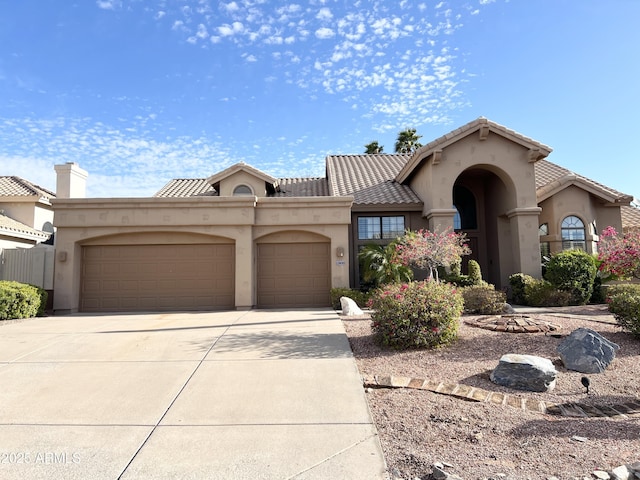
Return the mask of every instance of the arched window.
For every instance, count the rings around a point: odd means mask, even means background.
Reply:
[[[252,190],[249,186],[245,185],[239,185],[233,189],[233,196],[249,196],[253,195],[253,191]]]
[[[563,220],[561,225],[562,245],[563,250],[578,249],[586,251],[586,242],[585,227],[583,221],[579,218],[575,216],[568,216]]]
[[[453,199],[454,207],[457,211],[457,213],[454,217],[454,229],[477,229],[476,201],[472,192],[468,189],[460,185],[455,185],[453,189]],[[459,226],[456,226],[456,222],[459,222]]]
[[[456,211],[454,215],[453,224],[454,230],[460,230],[462,227],[462,222],[461,218],[460,213],[456,207],[455,208],[455,204],[453,207]]]

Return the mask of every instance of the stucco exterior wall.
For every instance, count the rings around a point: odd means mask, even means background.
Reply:
[[[601,231],[608,226],[613,226],[618,231],[622,231],[620,207],[616,205],[611,205],[575,185],[570,185],[540,203],[542,210],[539,220],[540,224],[547,223],[549,227],[549,235],[541,237],[540,240],[549,242],[551,253],[562,251],[562,241],[561,226],[563,219],[572,215],[581,219],[585,226],[586,240],[586,245],[588,253],[597,253],[597,244]]]
[[[487,271],[487,277],[499,286],[506,285],[510,273],[519,272],[540,277],[540,266],[537,215],[539,211],[536,197],[534,164],[530,160],[530,152],[528,148],[491,131],[483,140],[478,132],[474,132],[443,147],[435,162],[430,151],[423,152],[426,159],[410,180],[410,186],[420,196],[424,203],[423,215],[429,220],[429,229],[442,229],[453,227],[453,189],[457,180],[462,178],[473,193],[479,207],[482,235],[478,241],[483,246],[482,263]],[[474,186],[475,176],[482,185]]]
[[[193,197],[174,199],[155,198],[135,199],[67,199],[54,201],[56,233],[55,311],[76,312],[79,306],[82,259],[80,254],[84,245],[140,244],[153,243],[222,243],[231,241],[235,244],[236,258],[235,292],[237,308],[251,308],[255,303],[256,296],[255,275],[255,243],[266,235],[280,233],[283,239],[294,240],[302,235],[317,235],[330,243],[332,252],[342,246],[347,252],[348,240],[348,228],[352,198],[314,198],[309,200],[245,197]],[[348,286],[348,252],[344,265],[332,263],[332,286]]]
[[[242,170],[232,174],[225,178],[220,183],[220,191],[219,193],[220,197],[232,196],[235,188],[241,185],[247,185],[252,189],[255,196],[260,197],[265,197],[267,193],[264,180],[257,178],[248,172]]]
[[[33,201],[19,201],[0,202],[0,210],[4,210],[6,215],[16,220],[37,230],[41,230],[46,223],[52,223],[54,214],[51,205],[44,204],[35,200]]]

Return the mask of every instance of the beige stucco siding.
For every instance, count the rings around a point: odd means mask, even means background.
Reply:
[[[331,246],[332,253],[340,246],[347,250],[348,242],[348,228],[352,198],[319,198],[309,201],[248,197],[201,197],[184,199],[149,198],[141,199],[67,199],[54,201],[57,251],[55,282],[56,291],[54,309],[58,311],[77,311],[79,306],[81,269],[82,265],[81,249],[84,245],[211,243],[225,243],[231,241],[235,246],[235,308],[251,308],[256,303],[255,251],[256,239],[269,234],[296,231],[322,236]],[[332,260],[331,279],[333,286],[348,286],[348,257],[344,266]]]
[[[563,220],[568,216],[575,216],[581,219],[585,226],[587,252],[597,253],[597,244],[601,231],[609,226],[613,226],[618,231],[622,231],[620,209],[619,205],[613,205],[575,185],[569,185],[540,203],[542,210],[539,220],[540,224],[547,223],[549,228],[549,235],[541,237],[541,241],[546,241],[550,243],[551,252],[554,253],[562,250],[562,242],[561,225]]]

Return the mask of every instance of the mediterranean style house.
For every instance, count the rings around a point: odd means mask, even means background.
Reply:
[[[618,229],[640,225],[640,212],[631,205],[633,198],[547,161],[552,148],[484,118],[479,118],[421,147],[414,154],[332,155],[326,158],[326,176],[317,178],[276,178],[241,162],[206,178],[170,180],[153,198],[59,198],[54,201],[56,234],[55,311],[62,312],[284,308],[328,306],[330,287],[360,287],[358,252],[365,244],[389,242],[407,230],[452,228],[467,234],[473,257],[480,263],[485,279],[500,288],[507,284],[510,273],[521,272],[540,277],[542,255],[573,247],[596,253],[599,231],[610,225]],[[73,185],[76,165],[67,163]]]
[[[22,248],[29,248],[40,243],[48,242],[53,232],[53,209],[50,201],[56,197],[54,193],[19,177],[13,176],[0,176],[0,253],[3,249]]]

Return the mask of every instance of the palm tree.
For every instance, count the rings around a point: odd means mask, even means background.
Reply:
[[[395,153],[412,153],[423,145],[418,141],[422,136],[416,134],[416,128],[408,128],[400,132],[399,132],[395,146]]]
[[[367,245],[363,248],[358,255],[363,273],[363,280],[368,283],[372,283],[376,286],[391,283],[398,283],[411,281],[413,277],[413,273],[410,267],[401,263],[397,257],[396,248],[398,242],[394,241],[385,246],[374,244]]]
[[[384,146],[380,145],[379,145],[378,141],[374,140],[365,146],[365,154],[375,154],[382,153],[383,151]]]

